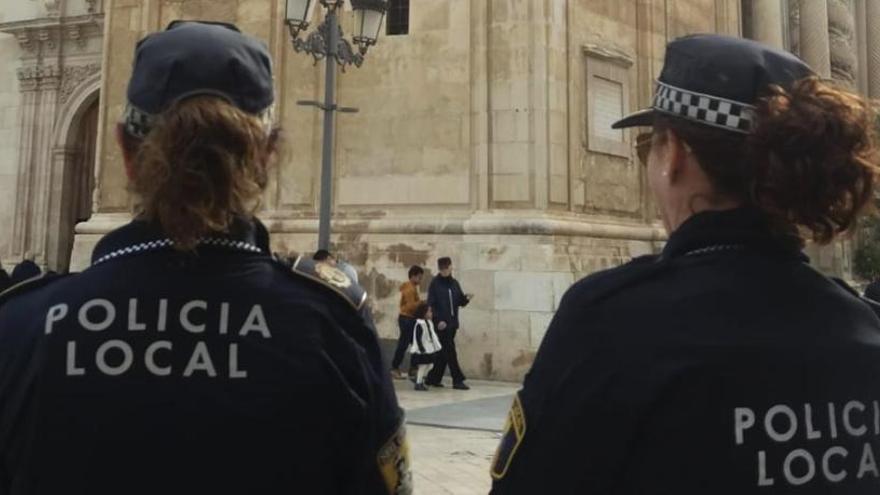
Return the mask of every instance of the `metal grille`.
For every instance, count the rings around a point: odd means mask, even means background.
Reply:
[[[405,35],[409,33],[409,22],[410,0],[390,0],[387,13],[387,35]]]

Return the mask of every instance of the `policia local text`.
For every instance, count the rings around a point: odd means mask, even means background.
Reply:
[[[756,453],[756,468],[757,485],[763,487],[780,485],[799,486],[822,480],[832,483],[839,483],[849,479],[880,478],[876,457],[875,446],[871,443],[880,437],[880,401],[852,401],[838,403],[808,404],[793,406],[781,404],[775,405],[763,412],[746,407],[736,407],[733,412],[735,442],[738,447],[761,444]],[[791,446],[784,455],[768,455],[768,440],[778,445]],[[846,438],[858,440],[859,448],[855,449],[833,444]],[[827,443],[821,448],[804,448],[804,443],[823,440]],[[854,443],[847,440],[846,445],[851,447]]]
[[[253,305],[245,317],[236,321],[230,317],[230,303],[224,302],[210,307],[205,300],[192,300],[170,309],[168,299],[153,300],[148,309],[137,299],[131,298],[121,310],[108,299],[92,299],[74,310],[66,303],[56,304],[48,310],[45,320],[45,334],[49,335],[57,325],[76,322],[81,329],[90,332],[102,332],[114,326],[119,318],[123,318],[128,332],[141,332],[152,331],[160,334],[172,325],[194,335],[203,334],[208,330],[207,320],[212,322],[211,328],[221,335],[244,337],[253,335],[268,339],[272,337],[263,309],[259,304]],[[247,371],[240,366],[238,343],[230,342],[224,350],[210,349],[205,341],[197,341],[191,348],[179,349],[169,340],[156,340],[147,345],[142,354],[135,355],[135,348],[123,339],[108,339],[99,345],[92,355],[82,355],[78,340],[68,340],[66,350],[66,376],[81,376],[90,373],[99,373],[110,376],[123,375],[134,367],[136,359],[142,362],[148,372],[156,376],[168,376],[175,374],[185,377],[198,376],[218,377],[218,373],[231,379],[247,378]],[[190,355],[182,369],[172,369],[171,353],[185,352]],[[149,328],[142,318],[149,311],[152,324]]]

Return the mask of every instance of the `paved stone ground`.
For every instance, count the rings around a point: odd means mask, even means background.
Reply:
[[[456,391],[448,387],[443,389],[431,388],[429,392],[415,392],[410,381],[396,381],[397,394],[402,407],[407,411],[408,425],[407,429],[412,452],[415,495],[487,495],[491,484],[489,469],[512,397],[520,385],[511,383],[469,381],[471,391]]]

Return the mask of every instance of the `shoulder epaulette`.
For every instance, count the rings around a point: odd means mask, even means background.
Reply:
[[[15,297],[32,290],[38,289],[67,276],[67,275],[44,273],[22,281],[9,287],[0,293],[0,307],[2,307],[6,302]]]
[[[841,278],[837,277],[830,277],[832,281],[833,281],[840,287],[869,306],[876,315],[880,318],[880,303],[862,295],[854,288]]]
[[[289,269],[290,273],[298,277],[304,278],[330,289],[341,297],[356,310],[361,310],[367,299],[366,291],[341,270],[326,263],[316,261],[300,256],[294,260],[275,257],[277,262]]]
[[[861,299],[861,294],[854,288],[841,278],[837,277],[828,277],[841,288],[847,292]]]

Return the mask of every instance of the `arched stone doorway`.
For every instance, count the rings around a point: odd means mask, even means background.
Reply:
[[[47,268],[61,272],[65,271],[69,268],[76,224],[89,219],[91,215],[93,195],[95,184],[95,163],[97,151],[99,112],[99,103],[98,90],[83,95],[66,126],[62,126],[61,141],[53,152],[53,181],[52,188],[53,196],[50,200],[50,220],[47,235]]]

